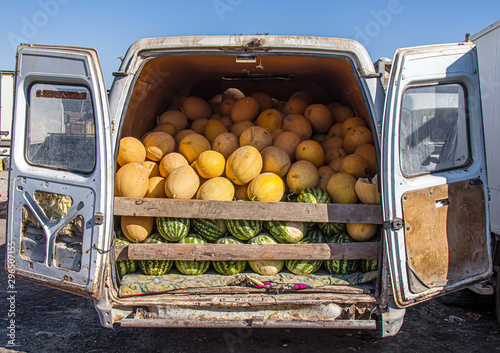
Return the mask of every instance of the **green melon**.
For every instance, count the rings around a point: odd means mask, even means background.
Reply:
[[[169,272],[172,266],[173,261],[169,260],[139,260],[139,265],[141,269],[146,275],[155,276],[160,276],[165,274]],[[167,243],[159,233],[155,233],[148,236],[142,243],[162,244]]]
[[[308,275],[313,273],[320,269],[323,263],[323,260],[286,260],[285,265],[288,270],[294,274],[299,275]],[[315,234],[310,237],[306,237],[297,244],[306,244],[317,243],[313,240],[319,239],[319,235]],[[314,232],[319,232],[319,229]]]
[[[226,220],[227,231],[236,238],[243,241],[246,241],[254,237],[260,233],[262,229],[263,225],[261,221],[255,220]]]
[[[307,229],[304,237],[301,241],[306,241],[306,240],[311,243],[328,243],[327,238],[320,229],[315,227],[312,227]]]
[[[297,199],[298,202],[309,203],[330,203],[331,201],[329,194],[325,191],[320,188],[307,188],[303,190],[302,190],[298,196]]]
[[[215,270],[219,273],[223,275],[234,275],[240,273],[244,271],[246,266],[246,261],[213,261],[212,263]],[[236,238],[227,236],[220,239],[215,242],[217,244],[242,244],[244,243],[237,239]]]
[[[361,271],[365,273],[373,271],[377,271],[378,267],[378,260],[376,259],[372,259],[368,260],[359,260],[359,266]],[[380,231],[376,236],[370,239],[369,242],[380,242],[381,240]]]
[[[127,274],[134,273],[137,271],[138,267],[138,262],[135,260],[126,260],[122,261],[116,261],[116,267],[120,278]],[[117,231],[117,235],[115,245],[126,245],[131,244],[131,242],[123,236],[120,236],[121,233],[121,229],[119,235]]]
[[[249,260],[248,263],[251,269],[255,272],[262,275],[274,275],[280,272],[283,268],[284,264],[284,260]],[[248,241],[248,244],[275,244],[279,243],[269,234],[265,233],[261,233]]]
[[[156,223],[158,231],[163,238],[169,242],[177,242],[186,237],[189,232],[190,226],[190,220],[187,218],[178,218],[160,217],[156,217]]]
[[[355,272],[358,266],[358,260],[344,259],[337,260],[324,260],[325,267],[328,272],[332,274],[336,274],[343,275],[350,274]],[[331,237],[329,240],[330,243],[348,243],[355,242],[350,236],[344,233]]]
[[[192,219],[191,222],[192,230],[206,239],[207,241],[212,243],[225,236],[227,232],[227,229],[225,221],[220,219]]]
[[[320,223],[319,225],[319,229],[328,237],[332,236],[346,232],[346,224],[344,223]]]
[[[204,273],[209,269],[210,265],[210,261],[186,261],[176,260],[175,265],[178,271],[183,274],[188,275],[200,275]],[[201,236],[197,234],[191,233],[184,238],[179,241],[179,243],[192,244],[204,244],[208,242]]]
[[[266,228],[273,237],[281,243],[288,244],[298,243],[304,236],[305,230],[305,224],[301,222],[275,221],[267,221],[264,223]]]

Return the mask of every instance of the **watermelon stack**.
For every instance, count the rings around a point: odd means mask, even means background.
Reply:
[[[139,264],[141,269],[146,275],[155,276],[160,276],[165,274],[169,272],[172,266],[173,262],[170,260],[139,260]],[[154,233],[149,236],[145,239],[143,243],[158,244],[162,244],[167,243],[159,233]]]
[[[358,266],[358,260],[344,259],[337,260],[324,260],[325,267],[328,272],[332,274],[336,274],[343,275],[350,274],[355,272]],[[347,233],[343,233],[337,235],[330,238],[329,243],[348,243],[355,242]]]
[[[361,271],[362,272],[366,273],[367,272],[376,271],[378,268],[378,260],[376,259],[372,259],[368,260],[364,259],[365,260],[359,260],[359,267]],[[378,235],[370,239],[369,242],[380,242],[381,238],[379,232]]]
[[[138,268],[138,264],[136,260],[125,260],[123,261],[116,261],[116,266],[118,274],[120,278],[121,279],[124,275],[136,272]],[[132,243],[122,235],[121,230],[117,232],[116,240],[115,244],[118,245],[128,245]]]
[[[212,263],[215,270],[219,273],[223,275],[232,275],[240,273],[244,271],[246,266],[246,261],[213,261]],[[216,241],[215,244],[243,244],[241,241],[233,237],[224,237]]]
[[[281,243],[288,244],[294,244],[299,242],[304,237],[305,229],[304,223],[300,222],[276,221],[265,221],[265,227],[273,237]]]
[[[249,260],[248,263],[251,269],[255,272],[262,275],[274,275],[280,272],[284,265],[284,260]],[[262,233],[257,236],[249,240],[247,244],[277,244],[278,242],[270,234]]]
[[[159,234],[168,242],[177,242],[186,237],[189,232],[190,226],[190,220],[187,218],[176,218],[160,217],[156,217],[156,223]]]
[[[320,188],[307,188],[303,190],[302,190],[298,196],[297,199],[298,202],[309,203],[325,203],[327,204],[331,202],[330,196],[327,192]]]
[[[319,228],[323,233],[326,237],[330,237],[338,235],[346,232],[346,224],[344,223],[319,223]]]
[[[192,229],[195,233],[200,235],[204,238],[209,242],[212,243],[225,236],[227,232],[226,221],[219,219],[192,219],[191,221]]]
[[[261,221],[255,220],[231,220],[227,219],[226,222],[227,231],[233,236],[238,239],[242,241],[246,241],[256,236],[261,232],[263,225]]]
[[[210,261],[186,261],[176,260],[175,265],[178,271],[183,274],[188,275],[200,275],[204,273],[209,269],[210,265]],[[206,244],[207,242],[203,237],[197,234],[189,233],[185,238],[181,239],[179,243],[190,244]]]

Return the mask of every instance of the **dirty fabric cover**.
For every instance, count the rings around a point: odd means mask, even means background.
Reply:
[[[157,294],[182,289],[187,289],[230,286],[251,286],[259,288],[265,288],[282,291],[293,291],[308,288],[312,288],[330,285],[356,285],[369,282],[373,280],[377,277],[377,271],[362,273],[358,272],[347,275],[333,275],[320,271],[315,274],[302,276],[286,272],[271,276],[264,276],[251,272],[228,276],[221,275],[214,272],[206,273],[202,275],[190,276],[175,273],[171,273],[161,276],[149,276],[139,273],[125,275],[122,280],[119,290],[119,297],[127,297],[152,294]]]

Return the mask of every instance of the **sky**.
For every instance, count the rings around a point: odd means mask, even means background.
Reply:
[[[381,57],[391,58],[397,48],[463,41],[467,32],[473,34],[500,20],[500,1],[443,1],[411,0],[331,1],[231,0],[138,1],[74,0],[20,0],[3,2],[0,38],[0,70],[14,70],[17,44],[22,43],[67,45],[96,48],[98,52],[107,88],[112,84],[112,72],[117,71],[120,63],[117,57],[122,56],[133,42],[141,38],[192,35],[255,34],[324,36],[355,39],[366,47],[373,61]]]

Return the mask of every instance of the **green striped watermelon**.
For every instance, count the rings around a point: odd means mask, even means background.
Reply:
[[[323,263],[323,260],[286,260],[285,265],[288,270],[294,274],[299,275],[308,275],[313,273],[320,269]],[[319,239],[320,236],[317,234],[315,234],[310,237],[306,237],[297,244],[306,244],[317,243],[313,240]],[[320,232],[318,229],[313,232]]]
[[[369,260],[360,260],[359,263],[360,270],[365,273],[367,272],[376,271],[378,268],[378,260],[376,259],[373,259]],[[380,242],[381,239],[380,232],[377,233],[379,234],[369,240],[369,242]]]
[[[227,233],[227,229],[225,221],[220,219],[192,219],[191,222],[192,230],[196,233],[204,237],[207,241],[212,243],[221,238]]]
[[[319,225],[319,229],[328,237],[332,236],[346,232],[346,224],[344,223],[320,223]]]
[[[187,261],[175,260],[175,266],[179,272],[185,275],[200,275],[204,273],[209,269],[210,265],[210,261]],[[208,242],[201,236],[197,234],[191,233],[184,238],[179,241],[179,243],[194,244],[204,244]]]
[[[169,260],[139,260],[139,265],[141,269],[146,275],[155,276],[160,276],[165,274],[169,272],[172,266],[173,261]],[[159,233],[155,233],[150,235],[145,239],[143,243],[161,244],[167,243]]]
[[[287,244],[298,243],[304,236],[305,228],[304,223],[300,222],[276,221],[267,221],[264,223],[266,228],[273,237],[281,243]]]
[[[302,190],[298,196],[297,199],[298,202],[309,203],[330,203],[331,201],[329,194],[325,191],[320,188],[307,188],[303,190]]]
[[[248,263],[251,269],[255,272],[262,275],[274,275],[280,272],[284,265],[284,260],[249,260]],[[275,244],[279,243],[269,234],[265,233],[261,233],[248,241],[248,244]]]
[[[122,261],[116,261],[116,267],[120,278],[127,274],[134,273],[136,272],[138,268],[138,264],[136,260],[126,260]],[[122,235],[121,237],[121,229],[120,231],[120,235],[117,231],[116,241],[115,244],[118,245],[127,245],[132,243]]]
[[[227,231],[236,238],[243,241],[247,241],[260,233],[262,229],[263,225],[261,221],[255,220],[226,220]]]
[[[187,218],[178,218],[160,217],[156,217],[156,223],[158,231],[163,238],[169,242],[177,242],[184,238],[189,233],[190,225],[190,220]]]
[[[325,267],[328,272],[332,274],[346,275],[355,272],[358,266],[358,260],[344,259],[337,260],[324,260]],[[336,235],[330,238],[329,243],[348,243],[355,242],[350,236],[345,233]]]
[[[313,243],[327,243],[327,238],[319,228],[312,227],[307,229],[304,237],[301,241],[306,241]]]
[[[215,270],[219,273],[223,275],[232,275],[240,273],[244,271],[246,266],[246,261],[213,261],[212,263]],[[243,244],[241,241],[233,237],[228,236],[220,239],[215,242],[217,244]]]

